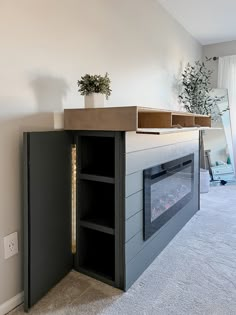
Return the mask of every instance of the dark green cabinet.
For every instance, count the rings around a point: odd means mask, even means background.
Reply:
[[[72,269],[86,274],[119,288],[124,289],[124,250],[123,246],[124,234],[122,224],[124,208],[123,200],[124,178],[124,132],[111,132],[81,131],[75,132],[53,131],[51,132],[32,132],[24,134],[24,184],[25,188],[24,199],[24,272],[25,306],[26,311],[33,305]],[[71,212],[72,180],[71,145],[76,145],[77,156],[76,197],[76,226],[77,244],[76,253],[72,254],[71,248],[72,238],[72,217]]]

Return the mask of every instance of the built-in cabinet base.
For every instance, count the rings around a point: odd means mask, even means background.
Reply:
[[[25,231],[24,277],[25,289],[25,307],[26,311],[44,295],[53,286],[73,268],[78,271],[105,282],[120,289],[127,290],[176,234],[194,214],[199,208],[199,132],[195,131],[164,135],[140,134],[135,132],[113,131],[56,131],[52,132],[34,132],[26,133],[24,137],[24,156],[25,202],[24,209]],[[188,154],[193,154],[194,162],[194,168],[193,197],[185,206],[145,242],[143,232],[143,170],[158,164],[164,163]],[[71,145],[76,146],[77,157],[76,196],[76,228],[77,240],[76,253],[72,256],[71,247],[72,220],[71,209],[71,175]]]

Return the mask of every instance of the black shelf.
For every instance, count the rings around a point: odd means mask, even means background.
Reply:
[[[80,226],[88,228],[94,230],[106,233],[112,235],[114,235],[115,230],[113,229],[115,228],[108,227],[112,224],[110,222],[105,219],[101,218],[90,218],[86,220],[85,219],[80,221]]]
[[[80,269],[86,270],[88,275],[92,273],[110,281],[115,281],[115,239],[114,235],[110,235],[102,232],[93,230],[86,227],[80,227],[79,236],[79,249],[80,253],[79,266]]]
[[[114,192],[115,188],[113,184],[101,182],[86,180],[80,180],[80,194],[81,198],[78,200],[80,208],[80,221],[88,221],[95,224],[105,226],[109,228],[114,228],[115,214],[115,194]]]
[[[80,179],[85,180],[101,182],[106,183],[114,184],[115,182],[115,181],[114,177],[100,176],[99,175],[89,174],[82,173],[78,176],[80,176]]]
[[[79,267],[79,271],[84,274],[88,276],[92,277],[96,279],[106,283],[112,286],[115,286],[115,281],[111,278],[108,276],[103,274],[90,269],[82,268],[84,267]]]
[[[114,165],[115,163],[115,139],[112,137],[107,137],[85,136],[81,136],[80,146],[81,156],[80,165],[81,173],[85,174],[101,176],[108,177],[114,177],[115,169]]]

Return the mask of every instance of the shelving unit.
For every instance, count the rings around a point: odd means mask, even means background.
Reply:
[[[78,253],[77,270],[114,286],[120,287],[120,261],[122,254],[119,247],[121,235],[119,230],[121,215],[119,215],[120,207],[117,201],[120,194],[119,173],[119,162],[120,156],[119,152],[120,135],[112,132],[97,132],[93,133],[89,132],[76,133],[78,163],[77,168],[78,186],[77,195],[78,204],[77,225],[77,243]]]
[[[143,187],[140,177],[132,174],[141,173],[152,165],[158,165],[171,159],[182,151],[190,153],[194,152],[196,171],[199,175],[199,133],[194,130],[210,127],[210,117],[132,106],[130,107],[64,110],[65,129],[41,132],[28,132],[24,135],[24,298],[26,311],[38,301],[72,269],[83,273],[123,290],[127,290],[168,243],[197,210],[199,205],[199,177],[196,177],[194,189],[195,195],[192,201],[179,217],[174,216],[173,221],[165,225],[156,236],[145,243],[143,239],[143,221],[140,216],[143,203],[141,196]],[[149,133],[158,134],[183,131],[183,135],[155,137]]]
[[[64,114],[64,128],[67,130],[103,130],[126,131],[138,131],[139,129],[156,128],[171,128],[178,132],[180,128],[205,127],[211,127],[211,117],[206,115],[201,115],[180,111],[174,111],[135,106],[125,106],[123,107],[97,108],[91,109],[65,109]]]

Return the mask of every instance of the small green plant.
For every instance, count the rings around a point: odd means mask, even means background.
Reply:
[[[79,81],[78,79],[78,84],[79,90],[78,90],[81,94],[82,95],[88,95],[92,93],[98,93],[105,94],[107,100],[110,95],[111,95],[111,91],[110,84],[111,82],[107,72],[105,76],[97,75],[91,75],[87,74],[83,75]]]
[[[196,61],[192,66],[189,62],[182,73],[182,92],[179,96],[180,101],[183,103],[184,107],[188,112],[193,113],[207,115],[211,115],[213,120],[218,120],[221,115],[226,111],[230,109],[228,108],[222,111],[220,111],[217,105],[221,102],[223,98],[215,96],[215,97],[210,96],[211,89],[210,84],[211,76],[213,72],[212,70],[208,70],[205,62],[200,61]],[[206,62],[210,61],[212,58],[206,58]]]

